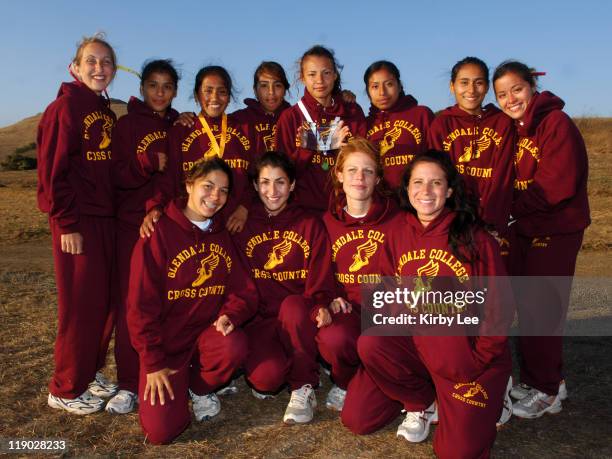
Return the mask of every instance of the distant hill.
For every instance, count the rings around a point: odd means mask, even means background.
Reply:
[[[13,154],[16,148],[22,147],[35,142],[37,129],[42,113],[26,118],[16,123],[0,129],[0,161],[4,161],[9,154]],[[123,101],[111,98],[111,108],[116,114],[118,118],[127,113],[127,104]],[[35,150],[24,153],[27,156],[35,156]]]

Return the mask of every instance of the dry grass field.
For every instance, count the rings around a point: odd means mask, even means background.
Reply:
[[[230,457],[433,457],[431,439],[417,446],[395,438],[395,430],[401,419],[376,434],[361,437],[353,435],[343,428],[336,413],[319,406],[314,422],[307,426],[284,427],[281,421],[289,394],[283,393],[273,401],[256,401],[241,380],[239,394],[222,399],[222,413],[213,421],[192,424],[171,446],[155,447],[144,443],[136,414],[114,416],[104,413],[80,417],[53,410],[46,406],[47,383],[52,370],[53,350],[56,322],[56,297],[49,232],[45,216],[36,209],[36,171],[0,172],[0,347],[2,356],[0,364],[0,438],[57,438],[67,440],[69,447],[66,456]],[[560,414],[529,421],[513,418],[499,434],[493,452],[495,457],[612,457],[612,337],[574,337],[567,339],[566,354],[567,383],[570,397]],[[593,224],[588,230],[578,263],[577,276],[610,278],[612,211],[612,119],[579,119],[578,124],[587,142],[591,170],[589,186]],[[330,385],[328,378],[323,377],[324,387],[316,392],[321,406]],[[601,306],[610,310],[610,305],[591,305],[588,293],[573,300],[586,302],[582,309]],[[108,359],[107,375],[115,376],[112,352]],[[24,136],[8,150],[31,142],[30,137]],[[7,138],[7,127],[0,130],[0,144]]]

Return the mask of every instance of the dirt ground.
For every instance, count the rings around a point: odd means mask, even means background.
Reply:
[[[289,395],[283,392],[275,400],[259,401],[254,399],[242,380],[238,395],[222,398],[222,413],[212,421],[192,424],[171,446],[155,447],[144,443],[136,414],[114,416],[104,413],[80,417],[53,410],[46,406],[47,384],[51,371],[56,322],[56,296],[49,232],[46,217],[36,209],[36,176],[34,171],[0,173],[0,324],[0,346],[2,357],[0,366],[0,438],[30,438],[65,439],[69,446],[67,456],[236,457],[433,457],[431,439],[415,446],[395,437],[399,418],[384,430],[368,436],[355,436],[342,427],[337,414],[322,407],[317,408],[314,422],[306,426],[284,427],[282,417]],[[564,404],[560,414],[529,421],[513,418],[498,435],[493,453],[497,457],[612,457],[612,339],[609,327],[605,337],[573,337],[566,340],[566,376],[570,398]],[[591,166],[590,190],[593,224],[586,233],[584,247],[578,259],[577,277],[598,278],[610,283],[610,267],[612,220],[612,174],[610,169],[612,121],[586,120],[580,127],[588,141]],[[605,291],[595,292],[586,290],[574,294],[573,301],[582,317],[598,320],[609,319],[610,303]],[[323,389],[316,391],[321,406],[330,387],[329,379],[323,376]],[[114,361],[110,352],[106,374],[114,377]]]

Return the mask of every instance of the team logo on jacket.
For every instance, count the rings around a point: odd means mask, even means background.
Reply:
[[[547,236],[548,237],[536,237],[532,239],[531,243],[531,247],[534,248],[547,248],[551,238]]]
[[[428,263],[421,267],[417,269],[417,276],[414,280],[415,286],[415,291],[423,291],[423,292],[431,290],[431,285],[433,278],[437,276],[439,272],[440,268],[439,263],[434,261],[435,260],[430,259]]]
[[[527,150],[538,163],[540,159],[539,148],[535,145],[533,141],[528,138],[521,138],[518,143],[518,148],[515,157],[515,165],[518,165],[524,156],[525,150]]]
[[[453,386],[454,391],[451,394],[452,397],[460,401],[470,405],[482,408],[486,407],[488,398],[488,394],[481,384],[476,382],[469,383],[458,383]]]
[[[379,146],[380,155],[383,156],[391,149],[395,146],[395,142],[399,139],[402,133],[401,129],[396,126],[388,132],[386,132],[382,140],[380,141]]]
[[[273,246],[271,251],[268,255],[268,259],[264,266],[264,269],[270,270],[283,263],[284,261],[284,257],[291,251],[292,247],[292,243],[287,239],[283,239],[281,242]]]
[[[273,133],[263,137],[263,140],[266,151],[271,151],[275,150],[275,146],[274,135]]]
[[[114,121],[112,117],[100,111],[96,111],[87,115],[84,119],[84,123],[85,127],[84,132],[84,139],[89,140],[90,136],[89,129],[95,123],[99,121],[103,122],[101,129],[101,140],[98,147],[102,150],[109,147],[111,143],[111,135]]]
[[[205,282],[212,276],[213,272],[219,263],[219,256],[215,253],[211,252],[208,256],[201,260],[200,267],[197,271],[198,276],[192,283],[192,287],[196,287],[201,286]]]
[[[215,156],[219,156],[218,152],[212,144],[213,143],[209,141],[208,146],[209,146],[208,150],[204,153],[203,158],[206,160],[210,159]],[[229,132],[225,134],[225,144],[228,144],[231,140],[231,136]],[[218,134],[214,136],[217,141],[217,144],[220,144],[222,135],[220,132],[219,134]]]
[[[491,138],[485,134],[481,134],[483,135],[477,140],[475,142],[471,141],[469,146],[464,148],[463,154],[458,158],[458,162],[468,162],[474,159],[478,159],[482,153],[490,147],[491,143]]]
[[[363,267],[369,264],[370,258],[374,255],[378,248],[378,243],[372,240],[373,239],[368,239],[367,241],[361,244],[356,248],[356,252],[353,256],[353,262],[349,268],[349,272],[357,272]]]

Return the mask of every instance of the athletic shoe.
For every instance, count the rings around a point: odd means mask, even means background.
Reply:
[[[112,397],[116,394],[118,390],[118,386],[110,381],[101,373],[97,371],[94,381],[90,382],[88,388],[89,392],[94,395],[101,398],[108,398]]]
[[[334,384],[328,393],[326,400],[326,407],[333,410],[338,411],[342,411],[346,395],[346,391]]]
[[[528,394],[532,389],[532,387],[528,385],[523,383],[520,383],[513,386],[510,392],[510,396],[516,400],[521,400],[527,396]]]
[[[217,391],[216,392],[217,395],[222,396],[232,395],[237,394],[239,390],[236,384],[236,380],[232,380],[227,386]]]
[[[197,395],[190,390],[189,391],[192,401],[192,406],[195,417],[197,421],[201,421],[208,420],[219,414],[221,407],[220,401],[215,393],[211,393],[204,395]]]
[[[270,394],[266,394],[256,391],[255,389],[251,389],[252,395],[257,399],[261,400],[265,400],[274,399],[275,397],[275,395]]]
[[[559,388],[559,392],[558,390],[559,399],[562,401],[566,400],[568,398],[568,394],[565,381],[564,379],[560,381]]]
[[[398,428],[396,436],[405,438],[408,442],[418,443],[423,441],[429,436],[430,424],[438,421],[438,413],[436,404],[434,403],[424,411],[416,412],[407,412],[406,417]]]
[[[513,409],[513,403],[510,397],[510,393],[513,387],[512,384],[512,378],[510,375],[507,385],[506,389],[504,393],[504,399],[501,416],[500,417],[496,424],[497,431],[505,424],[509,421],[512,415]]]
[[[526,397],[514,403],[513,408],[513,413],[516,417],[531,419],[540,417],[546,413],[554,414],[558,413],[563,409],[559,395],[549,395],[533,388]]]
[[[60,398],[49,393],[48,398],[48,404],[51,408],[64,410],[74,414],[83,415],[91,414],[102,410],[104,406],[104,400],[101,398],[91,394],[89,391],[86,391],[75,399]]]
[[[313,418],[314,410],[317,404],[314,390],[310,384],[306,384],[300,388],[292,391],[290,400],[287,407],[282,421],[287,424],[304,423],[310,422]]]
[[[108,402],[105,408],[106,411],[113,414],[126,414],[134,411],[138,399],[137,394],[127,390],[120,390],[113,398],[111,398]]]
[[[509,395],[516,400],[521,400],[526,397],[533,388],[527,384],[521,383],[514,386],[513,387]],[[561,401],[566,400],[568,396],[565,380],[560,380],[558,394]]]

